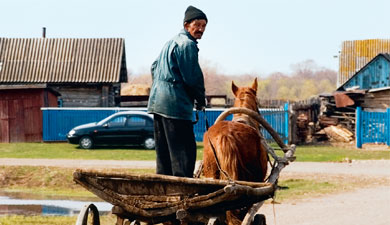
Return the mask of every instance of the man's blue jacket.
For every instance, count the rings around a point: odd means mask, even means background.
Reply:
[[[199,65],[198,58],[198,51],[197,42],[184,28],[181,32],[166,43],[157,59],[152,65],[151,70],[153,82],[151,89],[148,105],[148,112],[158,114],[164,117],[176,119],[191,120],[193,116],[194,99],[199,106],[205,106],[205,91],[203,74]]]

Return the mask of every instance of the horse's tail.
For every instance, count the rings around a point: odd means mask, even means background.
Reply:
[[[238,180],[239,178],[238,169],[242,163],[238,156],[237,152],[238,150],[237,141],[235,141],[235,139],[232,135],[228,134],[229,135],[225,135],[221,136],[218,142],[216,150],[217,156],[219,160],[222,171],[223,170],[229,175],[231,179]],[[222,179],[229,179],[222,174],[224,173],[220,173]]]

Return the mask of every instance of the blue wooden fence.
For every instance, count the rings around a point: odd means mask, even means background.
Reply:
[[[357,107],[356,112],[356,147],[361,148],[364,143],[384,143],[390,146],[390,108],[388,108],[386,112],[372,112],[362,111],[361,107]]]
[[[82,124],[99,121],[112,114],[121,111],[135,110],[146,111],[146,108],[42,108],[43,114],[43,141],[66,141],[66,134],[74,127]],[[287,145],[288,141],[288,105],[287,103],[283,109],[259,109],[263,116],[270,124],[280,136]],[[203,111],[199,115],[199,121],[194,126],[194,132],[197,141],[203,141],[203,135],[206,129]],[[206,109],[206,116],[209,122],[210,126],[214,123],[216,119],[225,109]],[[269,133],[263,130],[263,134],[268,141],[272,139]],[[231,120],[233,116],[229,115],[226,120]],[[195,117],[195,111],[194,113],[194,119]]]

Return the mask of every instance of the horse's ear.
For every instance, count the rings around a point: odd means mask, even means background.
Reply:
[[[232,82],[232,91],[235,97],[236,95],[237,97],[236,92],[238,91],[238,87],[235,85],[233,81]]]
[[[252,89],[253,89],[257,92],[258,85],[257,81],[257,77],[256,77],[252,85]]]

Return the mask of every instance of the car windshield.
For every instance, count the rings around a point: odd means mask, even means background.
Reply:
[[[102,125],[106,123],[110,120],[115,116],[117,115],[114,114],[102,120],[97,123],[98,125]]]

